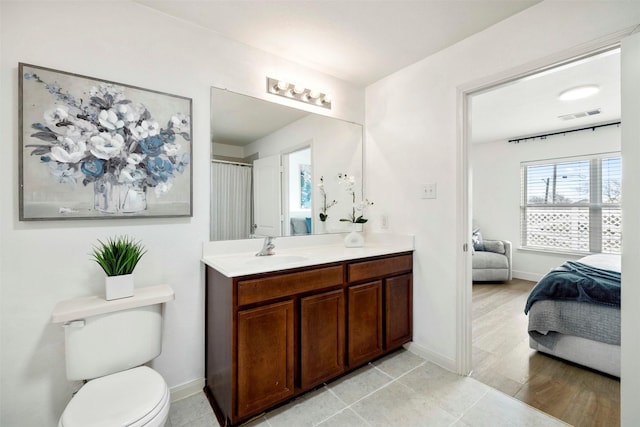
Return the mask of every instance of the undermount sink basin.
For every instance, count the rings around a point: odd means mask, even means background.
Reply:
[[[247,261],[247,264],[254,265],[274,265],[294,263],[303,261],[307,260],[307,257],[298,255],[279,255],[275,255],[265,256],[257,256]]]

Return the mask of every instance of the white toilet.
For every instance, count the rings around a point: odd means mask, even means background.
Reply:
[[[144,364],[157,357],[161,353],[162,337],[162,304],[175,298],[170,286],[160,285],[152,287],[137,289],[133,297],[107,301],[100,297],[86,297],[63,301],[57,304],[52,315],[53,323],[63,323],[65,332],[65,353],[67,378],[71,380],[90,380],[71,398],[58,423],[58,427],[114,427],[118,426],[139,427],[160,427],[165,425],[170,407],[170,395],[168,387],[161,375]]]

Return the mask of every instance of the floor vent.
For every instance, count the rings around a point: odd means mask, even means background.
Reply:
[[[595,110],[591,110],[559,116],[557,117],[564,121],[569,120],[596,115],[601,113],[601,109],[593,109]]]

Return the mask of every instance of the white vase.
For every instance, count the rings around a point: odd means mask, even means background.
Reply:
[[[361,232],[357,230],[358,224],[354,223],[352,225],[352,231],[345,236],[344,241],[345,247],[353,248],[360,247],[364,247],[364,237]]]
[[[120,183],[114,175],[110,173],[106,173],[94,182],[94,209],[100,212],[114,214],[118,214],[139,213],[147,209],[146,191],[144,188],[125,183]]]
[[[106,300],[112,300],[130,297],[134,295],[134,274],[126,274],[128,275],[110,276],[105,277],[105,288]]]

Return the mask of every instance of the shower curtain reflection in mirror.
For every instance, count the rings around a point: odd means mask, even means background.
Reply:
[[[225,240],[246,239],[250,237],[251,229],[251,200],[252,166],[247,164],[212,161],[212,174],[211,174],[213,194],[211,206],[211,240]]]

